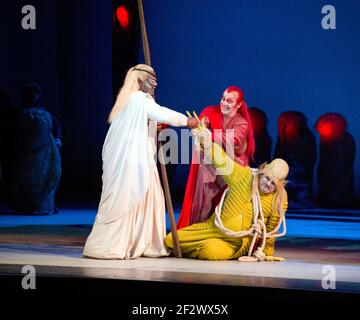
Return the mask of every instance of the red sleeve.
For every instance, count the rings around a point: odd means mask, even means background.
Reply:
[[[234,138],[233,145],[231,142],[227,148],[226,144],[226,140],[231,138],[224,133],[223,132],[222,138],[223,148],[226,148],[226,152],[230,155],[234,155],[234,161],[242,165],[248,165],[247,157],[245,157],[245,154],[248,142],[249,128],[247,122],[242,118],[239,119],[236,119],[235,124],[234,122],[231,129],[235,130],[234,131]]]
[[[249,128],[247,123],[242,121],[237,124],[234,128],[234,139],[235,153],[238,157],[241,154],[245,153],[248,142],[248,140]]]

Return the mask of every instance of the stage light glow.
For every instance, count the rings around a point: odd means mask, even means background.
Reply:
[[[315,127],[319,134],[322,141],[330,142],[334,142],[340,139],[346,131],[347,123],[345,119],[342,115],[333,113],[328,113],[321,116],[318,120]]]
[[[249,111],[250,116],[254,132],[256,135],[260,135],[265,130],[266,120],[265,114],[262,113],[262,112],[252,108],[250,108]]]
[[[318,131],[321,137],[326,138],[331,138],[333,135],[333,128],[331,124],[326,122],[320,122],[317,128]]]
[[[278,121],[278,131],[279,137],[281,141],[289,141],[293,140],[298,137],[298,136],[300,132],[301,119],[299,118],[295,112],[284,112],[280,117]]]
[[[116,16],[119,23],[122,28],[127,28],[129,24],[129,14],[127,8],[123,6],[119,6],[116,11]]]

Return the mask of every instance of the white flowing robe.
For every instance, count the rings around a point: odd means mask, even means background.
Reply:
[[[109,129],[104,143],[102,155],[103,161],[103,184],[101,198],[95,222],[84,248],[84,256],[102,259],[129,259],[141,256],[156,257],[169,255],[164,242],[166,234],[165,206],[164,197],[154,157],[156,150],[156,121],[175,126],[186,126],[187,120],[185,115],[160,106],[149,96],[143,92],[139,91],[132,94],[126,106],[113,120]],[[148,126],[148,120],[152,120]]]

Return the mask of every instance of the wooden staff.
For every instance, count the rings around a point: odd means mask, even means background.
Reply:
[[[151,66],[151,59],[150,54],[149,43],[147,35],[145,20],[144,15],[142,0],[137,0],[139,13],[141,28],[142,40],[143,48],[145,59],[145,64]]]
[[[168,215],[169,215],[171,231],[173,243],[174,244],[173,249],[174,253],[177,258],[181,258],[182,256],[181,249],[179,243],[177,231],[174,214],[170,191],[164,158],[164,154],[162,146],[162,142],[160,142],[159,155],[160,166],[161,166],[162,179],[164,190],[167,209]],[[137,0],[140,19],[141,26],[142,40],[143,48],[145,59],[145,64],[151,66],[151,62],[149,45],[146,28],[143,7],[142,0]]]

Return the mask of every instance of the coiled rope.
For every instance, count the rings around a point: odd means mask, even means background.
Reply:
[[[244,237],[251,236],[253,237],[248,251],[248,255],[239,257],[238,260],[242,262],[253,262],[264,261],[266,256],[265,256],[264,250],[267,238],[277,238],[286,235],[286,225],[285,214],[281,203],[279,211],[280,218],[278,225],[271,232],[267,232],[262,210],[260,194],[258,188],[252,193],[253,213],[253,223],[249,230],[236,232],[225,227],[222,222],[221,217],[221,212],[226,195],[228,191],[228,187],[223,194],[220,202],[215,211],[215,225],[226,235],[232,237]],[[258,246],[254,252],[253,252],[256,241],[258,237],[262,238],[261,245]],[[252,180],[258,173],[258,169],[252,169]],[[281,225],[283,222],[283,230],[281,233],[277,233]]]

